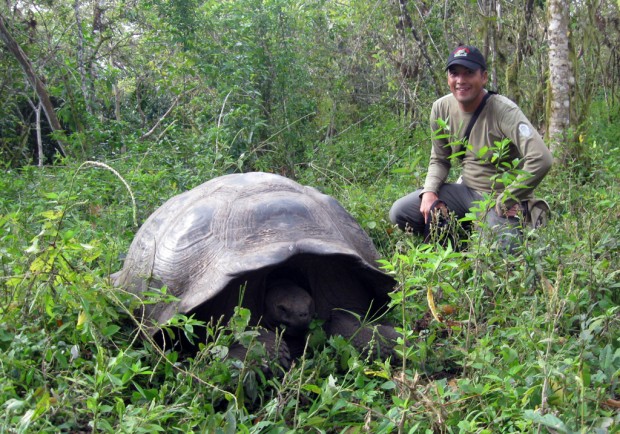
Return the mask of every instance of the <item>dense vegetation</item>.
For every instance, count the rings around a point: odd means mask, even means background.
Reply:
[[[388,223],[387,213],[393,201],[422,183],[429,150],[428,114],[434,97],[447,92],[442,72],[446,50],[460,40],[488,46],[495,87],[518,102],[536,125],[545,126],[545,2],[497,2],[503,8],[487,8],[492,2],[312,2],[282,0],[196,1],[7,2],[0,7],[0,17],[44,79],[65,131],[43,136],[47,164],[38,168],[34,121],[38,97],[26,83],[18,62],[0,45],[0,151],[3,173],[0,184],[0,432],[424,432],[483,433],[508,432],[620,432],[620,188],[620,107],[617,94],[620,38],[618,6],[612,2],[577,1],[571,7],[571,54],[574,64],[572,112],[574,122],[553,169],[537,191],[553,208],[549,226],[529,233],[521,255],[500,254],[475,234],[467,250],[458,252],[402,234]],[[143,337],[131,314],[137,300],[108,282],[142,221],[169,197],[223,173],[260,170],[283,174],[335,196],[369,233],[383,256],[383,268],[397,278],[391,317],[403,333],[402,357],[393,364],[367,361],[344,340],[314,333],[304,356],[283,375],[266,376],[257,359],[243,365],[223,358],[221,348],[233,336],[247,337],[247,312],[240,310],[234,320],[211,330],[212,338],[194,358],[159,349]],[[197,320],[179,317],[175,325],[191,336]],[[444,321],[436,321],[428,305],[432,299]],[[68,157],[58,156],[58,140]]]

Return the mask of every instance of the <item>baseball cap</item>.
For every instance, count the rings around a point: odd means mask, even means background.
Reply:
[[[476,47],[467,45],[460,45],[452,51],[448,58],[446,70],[454,65],[461,65],[472,70],[476,70],[481,69],[486,70],[486,62],[484,57],[480,51]]]

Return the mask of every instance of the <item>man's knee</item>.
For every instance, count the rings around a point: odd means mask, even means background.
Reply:
[[[402,215],[401,204],[398,202],[401,200],[396,200],[392,205],[389,212],[389,218],[392,224],[400,224],[401,216]]]
[[[423,218],[419,210],[420,205],[419,194],[416,192],[401,198],[394,202],[389,212],[389,218],[392,223],[398,225],[401,230],[419,232],[423,231],[424,223]]]
[[[522,243],[523,239],[522,220],[517,217],[509,217],[499,216],[493,207],[487,214],[485,220],[487,228],[487,235],[492,243],[500,251],[505,251],[513,254]]]
[[[403,208],[402,203],[399,203],[399,201],[395,201],[389,212],[389,218],[391,223],[398,225],[401,230],[405,230],[406,223],[406,219]]]

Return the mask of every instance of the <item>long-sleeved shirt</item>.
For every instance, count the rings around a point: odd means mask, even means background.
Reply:
[[[468,124],[473,114],[461,110],[455,97],[451,93],[435,101],[432,107],[430,122],[432,131],[436,132],[440,127],[438,120],[446,121],[448,130],[433,135],[431,155],[423,192],[430,191],[437,193],[441,185],[446,181],[451,165],[451,155],[464,151],[462,157],[462,181],[469,187],[481,193],[492,193],[497,195],[496,204],[500,210],[510,208],[515,202],[531,198],[533,191],[551,168],[553,157],[539,134],[515,103],[501,95],[492,95],[481,112],[470,133],[468,145],[464,146],[462,141]],[[518,159],[517,167],[520,172],[508,186],[502,183],[502,173],[512,167],[514,160]],[[505,153],[499,158],[492,158],[497,151],[496,142],[500,142],[506,138],[510,140]]]

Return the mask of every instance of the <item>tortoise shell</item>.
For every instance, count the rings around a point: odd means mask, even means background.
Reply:
[[[328,320],[333,309],[345,309],[364,314],[381,310],[387,303],[395,282],[393,278],[380,270],[377,263],[379,256],[370,238],[350,214],[333,198],[309,186],[303,186],[287,178],[273,174],[255,172],[218,177],[170,199],[150,216],[137,233],[130,247],[122,269],[113,276],[114,284],[141,295],[150,287],[165,288],[178,300],[144,305],[144,311],[153,332],[177,313],[192,314],[203,320],[230,316],[238,304],[250,308],[254,324],[258,323],[263,311],[265,283],[270,277],[286,275],[308,290],[315,300],[317,316]]]

